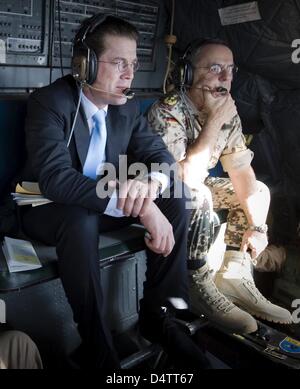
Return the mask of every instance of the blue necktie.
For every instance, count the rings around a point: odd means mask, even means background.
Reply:
[[[105,151],[107,134],[105,120],[105,111],[102,109],[96,112],[92,117],[94,124],[92,131],[87,157],[83,169],[83,173],[84,175],[93,179],[96,179],[97,175],[97,167],[99,172],[99,166],[105,159]]]

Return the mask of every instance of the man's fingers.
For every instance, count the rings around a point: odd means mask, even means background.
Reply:
[[[156,196],[154,188],[153,191],[148,183],[144,183],[140,181],[136,180],[128,180],[128,181],[120,185],[118,197],[117,208],[122,209],[124,213],[127,217],[131,215],[134,217],[141,216],[147,212],[151,203]],[[111,184],[114,185],[114,183]]]
[[[144,239],[147,246],[150,250],[158,254],[161,254],[161,252],[158,247],[159,247],[159,242],[154,239],[150,239],[146,237]]]
[[[118,197],[117,208],[122,209],[123,209],[125,204],[128,193],[132,184],[133,180],[129,180],[124,183],[120,185],[119,190]]]
[[[244,242],[242,242],[241,247],[241,251],[244,253],[246,253],[248,249],[248,243]]]
[[[165,250],[165,252],[164,256],[167,257],[172,251],[175,243],[174,240],[173,233],[171,236],[170,234],[167,238]]]
[[[147,212],[153,200],[152,199],[152,198],[147,197],[149,198],[144,198],[143,201],[142,208],[140,210],[139,215],[142,216]]]
[[[162,236],[158,236],[155,238],[153,238],[151,242],[152,246],[156,251],[156,252],[161,253],[162,251],[162,246],[161,248],[163,241],[164,238]]]
[[[125,200],[125,202],[123,208],[123,213],[127,216],[129,216],[133,213],[132,212],[134,206],[135,200],[130,197],[127,197]]]
[[[166,249],[166,245],[167,237],[165,236],[164,235],[161,239],[161,241],[158,249],[164,256]]]
[[[140,199],[138,202],[137,200],[139,193],[139,189],[135,182],[132,182],[129,188],[127,193],[127,197],[125,200],[123,208],[123,211],[126,216],[130,216],[132,213],[135,206],[139,212],[138,207],[141,207],[142,203],[141,205]]]
[[[254,248],[252,248],[251,251],[251,258],[254,259],[257,257],[257,250]]]
[[[156,185],[150,184],[148,187],[147,197],[152,200],[155,200],[157,196],[157,192],[158,186]]]
[[[132,209],[131,214],[133,217],[137,217],[141,214],[141,210],[143,207],[143,206],[145,199],[140,197],[134,200]]]
[[[168,236],[159,237],[151,240],[149,238],[145,237],[145,242],[149,249],[154,252],[158,254],[162,254],[165,258],[166,257],[170,254],[172,250],[174,245],[172,242],[172,237]]]
[[[141,210],[145,201],[145,199],[148,193],[148,186],[143,183],[136,181],[134,182],[133,182],[130,188],[128,193],[128,197],[125,202],[124,209],[125,214],[129,216],[130,215],[137,217],[141,212]]]

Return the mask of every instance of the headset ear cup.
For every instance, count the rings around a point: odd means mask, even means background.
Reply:
[[[191,63],[187,60],[183,58],[180,58],[177,62],[174,69],[172,76],[172,77],[175,87],[179,88],[185,86],[191,86],[193,82],[193,69]]]
[[[91,84],[96,80],[97,76],[98,65],[98,61],[97,56],[94,50],[88,48],[88,46],[84,43],[79,42],[75,45],[73,50],[72,65],[72,74],[74,78],[80,82]]]
[[[191,87],[193,83],[193,67],[190,61],[189,60],[185,60],[185,86]]]
[[[87,83],[91,85],[92,84],[96,81],[98,68],[98,59],[96,54],[94,50],[92,49],[90,49],[90,58],[88,66],[88,78]]]
[[[88,58],[89,54],[88,52],[88,48],[80,42],[78,42],[75,46],[74,44],[73,52],[71,68],[72,68],[72,74],[75,79],[81,82],[86,82],[88,74]]]
[[[177,62],[174,68],[173,75],[172,73],[172,77],[175,87],[179,88],[184,86],[185,84],[185,68],[186,62],[184,59],[180,58]]]

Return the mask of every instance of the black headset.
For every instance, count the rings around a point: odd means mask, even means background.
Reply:
[[[72,62],[71,69],[72,67],[72,74],[75,79],[81,83],[93,84],[97,77],[98,63],[98,59],[96,54],[93,48],[89,47],[86,42],[86,37],[94,31],[100,24],[104,23],[107,18],[114,15],[108,14],[97,14],[84,21],[82,25],[76,35],[74,40]]]
[[[190,60],[192,54],[206,41],[203,39],[197,39],[199,40],[192,41],[186,48],[183,55],[178,59],[175,65],[172,75],[172,79],[174,83],[175,87],[179,88],[188,87],[192,86],[193,80],[193,66]]]
[[[221,39],[215,38],[202,38],[193,41],[189,44],[185,50],[183,55],[179,58],[175,65],[174,69],[172,73],[172,79],[174,84],[176,88],[182,89],[184,87],[191,87],[193,83],[194,72],[194,68],[191,62],[191,58],[194,53],[202,46],[206,44],[221,44],[229,47],[227,43]]]

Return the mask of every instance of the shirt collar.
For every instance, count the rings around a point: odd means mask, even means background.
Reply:
[[[99,109],[93,102],[86,97],[84,93],[82,93],[82,103],[85,114],[88,121],[92,119],[93,116]],[[105,117],[107,115],[108,105],[101,109],[103,109],[105,113]]]

